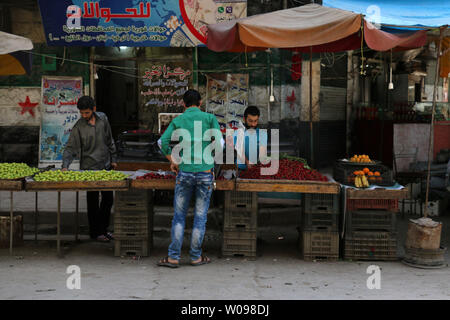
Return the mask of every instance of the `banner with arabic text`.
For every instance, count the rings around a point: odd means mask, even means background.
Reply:
[[[205,44],[207,24],[212,24],[222,21],[226,21],[246,17],[247,13],[247,0],[218,1],[214,0],[146,0],[93,0],[89,1],[73,0],[38,0],[48,46],[110,46],[191,47]]]
[[[49,162],[62,161],[62,156],[65,144],[66,144],[73,126],[78,120],[80,116],[77,106],[78,99],[83,95],[83,83],[82,77],[52,77],[42,76],[41,101],[41,120],[40,143],[40,162]]]

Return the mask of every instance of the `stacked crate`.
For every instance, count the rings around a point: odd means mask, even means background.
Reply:
[[[347,199],[347,210],[344,245],[344,258],[351,260],[381,260],[386,261],[393,260],[397,260],[397,246],[396,217],[398,210],[398,199]]]
[[[340,208],[339,195],[335,194],[303,194],[302,198],[301,231],[299,238],[299,247],[304,260],[308,261],[317,260],[336,261],[339,257],[339,216]]]
[[[152,190],[129,190],[131,191],[115,192],[114,215],[114,227],[115,245],[114,256],[125,256],[129,255],[138,256],[149,256],[149,251],[153,244],[153,215]]]
[[[223,235],[222,256],[241,256],[255,258],[256,256],[257,232],[257,217],[258,209],[257,192],[249,192],[225,191],[224,208],[224,216]]]
[[[0,248],[9,248],[10,244],[10,232],[11,220],[10,216],[0,216]],[[17,215],[13,217],[13,246],[18,247],[16,246],[21,246],[24,244],[23,239],[23,219],[22,215]]]

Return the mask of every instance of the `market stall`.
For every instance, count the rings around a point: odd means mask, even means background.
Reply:
[[[105,171],[92,171],[90,177],[82,176],[80,175],[89,171],[66,171],[66,173],[60,170],[53,170],[51,171],[45,171],[31,177],[26,178],[24,185],[24,190],[29,192],[50,191],[56,191],[58,195],[57,199],[57,252],[58,256],[63,256],[61,248],[61,192],[66,191],[77,191],[76,208],[76,223],[78,226],[78,191],[127,191],[129,188],[129,180],[126,179],[127,175],[120,172],[109,178],[107,177],[108,173],[103,173],[103,176],[99,176],[100,173]],[[77,241],[78,235],[78,228],[76,228],[75,238]],[[80,181],[75,179],[85,179],[85,181]]]

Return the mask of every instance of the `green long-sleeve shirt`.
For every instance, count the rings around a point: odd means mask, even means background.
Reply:
[[[172,151],[169,146],[171,140],[177,141],[177,138],[172,139],[172,134],[178,132],[181,136],[180,140],[185,147],[185,150],[190,152],[191,157],[186,156],[179,165],[180,170],[188,172],[198,172],[210,170],[214,167],[214,163],[212,162],[213,156],[209,151],[205,152],[205,150],[211,143],[211,137],[214,137],[217,148],[221,148],[220,143],[222,136],[220,131],[220,127],[216,118],[213,114],[202,112],[198,107],[189,107],[184,113],[173,119],[169,126],[161,137],[161,150],[166,155],[170,155]],[[184,156],[184,151],[180,151],[180,156]]]
[[[77,121],[73,127],[67,143],[64,150],[62,168],[68,168],[73,159],[81,154],[80,165],[80,169],[85,170],[98,170],[109,169],[112,162],[117,162],[117,154],[110,126],[106,114],[99,112],[95,112],[96,121],[94,125],[89,124],[86,120],[82,118]]]

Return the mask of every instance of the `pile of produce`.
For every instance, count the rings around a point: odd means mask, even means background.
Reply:
[[[128,175],[118,171],[97,170],[75,171],[70,171],[54,170],[52,171],[48,171],[42,172],[34,176],[35,181],[45,182],[52,181],[50,182],[71,181],[112,181],[123,180],[128,177]]]
[[[153,173],[148,173],[142,176],[137,177],[136,179],[141,180],[162,179],[167,179],[167,180],[176,178],[175,175],[171,174],[165,174],[155,173],[151,172]]]
[[[320,181],[328,181],[327,177],[323,176],[321,173],[316,170],[310,168],[302,161],[290,159],[281,159],[279,162],[279,166],[277,174],[271,176],[267,175],[261,175],[261,168],[266,167],[264,168],[270,167],[270,163],[265,165],[260,164],[252,166],[251,168],[241,172],[238,178],[247,179],[263,179],[286,180],[297,180]]]
[[[369,187],[369,182],[372,184],[382,182],[382,178],[380,172],[377,171],[373,172],[369,169],[368,168],[364,168],[363,170],[353,172],[354,178],[354,183],[356,187],[360,188],[364,188]]]
[[[27,177],[39,172],[39,169],[30,167],[27,164],[23,163],[0,163],[0,179],[15,179]]]
[[[365,163],[371,163],[373,162],[368,155],[354,155],[351,159],[350,157],[350,162]]]

